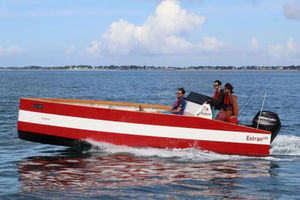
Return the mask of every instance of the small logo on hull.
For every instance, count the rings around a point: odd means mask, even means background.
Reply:
[[[263,142],[270,139],[268,138],[270,137],[265,136],[261,137],[251,136],[247,135],[246,140],[249,141]]]

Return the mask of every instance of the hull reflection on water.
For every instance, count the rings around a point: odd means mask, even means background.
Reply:
[[[170,160],[166,160],[150,158],[138,158],[128,154],[97,155],[99,156],[76,158],[69,157],[51,156],[31,157],[23,160],[18,165],[19,180],[21,187],[21,192],[25,194],[35,193],[41,196],[53,192],[64,193],[68,196],[81,194],[83,196],[108,195],[111,197],[119,197],[123,195],[134,197],[139,192],[145,193],[150,195],[154,190],[156,196],[165,197],[169,197],[169,195],[183,195],[208,197],[217,196],[235,198],[251,198],[251,194],[243,194],[233,192],[244,185],[242,179],[264,177],[270,176],[270,161],[262,160],[226,161],[194,163],[178,162],[170,162]]]

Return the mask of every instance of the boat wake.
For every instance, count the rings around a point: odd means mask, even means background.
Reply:
[[[89,153],[96,152],[103,152],[111,154],[122,153],[128,153],[138,157],[160,158],[169,159],[179,162],[207,162],[225,160],[234,160],[247,159],[247,156],[231,155],[220,154],[212,152],[199,150],[194,148],[182,149],[168,149],[152,148],[148,147],[140,148],[124,146],[114,145],[106,143],[91,141],[93,140],[87,140],[87,142],[92,145],[92,148],[88,150]]]
[[[300,137],[292,135],[278,135],[271,145],[272,147],[270,150],[270,154],[273,155],[287,155],[296,156],[300,156]]]
[[[137,157],[161,158],[168,159],[178,162],[209,162],[218,161],[235,160],[239,160],[252,159],[253,157],[244,156],[236,155],[232,155],[220,154],[212,152],[199,150],[194,148],[182,149],[168,149],[152,148],[148,147],[140,148],[124,146],[114,145],[106,143],[100,142],[96,142],[92,140],[88,140],[84,141],[92,145],[92,147],[87,151],[90,153],[96,153],[100,152],[104,153],[113,154],[124,153],[131,154]],[[272,160],[276,161],[285,160],[291,160],[289,161],[299,160],[300,158],[296,158],[286,157],[287,156],[300,156],[300,137],[288,135],[279,135],[273,142],[269,157],[258,157],[261,159]]]

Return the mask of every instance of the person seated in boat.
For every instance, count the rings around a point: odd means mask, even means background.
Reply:
[[[237,98],[238,97],[233,94],[233,87],[230,83],[226,83],[224,87],[225,94],[224,99],[223,107],[220,111],[216,118],[217,120],[228,121],[234,123],[238,123],[238,118],[239,108]]]
[[[212,119],[216,119],[216,117],[223,105],[224,101],[224,92],[221,87],[222,86],[222,82],[220,80],[216,80],[214,83],[213,88],[214,86],[215,91],[214,95],[212,99],[208,99],[208,103],[211,105],[212,111]]]
[[[184,110],[186,106],[186,102],[184,98],[185,90],[184,88],[179,88],[177,91],[177,100],[171,109],[167,111],[163,111],[162,113],[167,114],[172,114],[183,115]]]

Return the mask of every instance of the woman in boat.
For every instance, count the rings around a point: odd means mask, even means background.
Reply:
[[[224,101],[224,106],[226,113],[226,117],[225,121],[233,123],[238,123],[238,118],[239,108],[237,98],[237,96],[233,94],[233,87],[230,83],[226,83],[224,87],[225,94]]]

